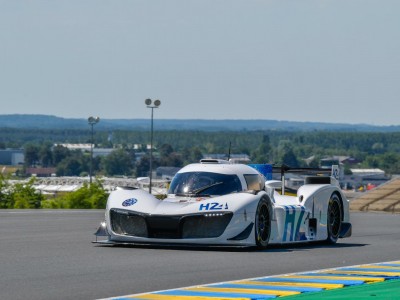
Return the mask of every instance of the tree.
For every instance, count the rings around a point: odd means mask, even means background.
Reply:
[[[374,143],[371,148],[373,153],[377,154],[379,153],[383,153],[384,151],[384,147],[383,143]]]
[[[82,165],[81,159],[78,157],[71,156],[62,160],[57,166],[56,170],[57,176],[79,176],[83,170]]]
[[[363,167],[378,168],[380,164],[379,159],[377,156],[373,155],[374,156],[367,156],[362,165]]]
[[[259,164],[271,162],[271,156],[272,148],[270,143],[270,139],[268,135],[264,135],[260,144],[252,154],[252,161],[255,163],[261,163]]]
[[[381,162],[381,166],[384,170],[390,174],[395,174],[398,169],[399,171],[399,155],[396,153],[386,153],[382,155]]]
[[[181,157],[182,158],[183,164],[196,163],[200,161],[203,157],[203,155],[201,149],[197,146],[193,146],[195,147],[187,148],[183,149]]]
[[[53,147],[53,161],[54,165],[55,165],[59,164],[62,160],[71,155],[69,149],[65,147],[60,145],[57,145]]]
[[[290,148],[283,154],[282,159],[282,163],[295,168],[299,167],[299,163],[296,156],[293,151],[294,150]]]
[[[321,157],[317,155],[318,156],[314,156],[306,165],[311,168],[319,168],[320,166],[320,161]]]
[[[158,164],[161,166],[183,167],[183,161],[182,157],[179,153],[175,152],[174,151],[174,150],[170,144],[164,144],[157,150],[159,150],[159,154],[160,156]]]
[[[347,163],[344,167],[344,175],[351,175],[353,174],[349,165]]]
[[[150,159],[149,155],[145,155],[137,162],[136,167],[136,176],[139,177],[145,177],[149,176],[150,163]]]
[[[280,164],[284,164],[294,168],[299,167],[299,162],[297,158],[289,141],[282,141],[282,143],[280,145],[280,157],[279,162]]]
[[[163,144],[158,150],[160,154],[161,158],[169,156],[170,154],[174,152],[174,150],[170,144]]]
[[[168,155],[169,156],[163,157],[161,157],[160,160],[159,165],[162,166],[181,167],[183,166],[183,161],[181,155],[175,152],[173,152]]]
[[[121,175],[132,175],[133,169],[133,164],[131,158],[131,156],[125,150],[121,149],[117,149],[117,150],[112,151],[108,156],[104,157],[102,164],[105,172],[108,176]]]
[[[29,167],[32,166],[36,165],[38,163],[39,157],[38,152],[39,154],[39,148],[37,145],[33,144],[27,144],[24,148],[25,166]]]
[[[38,154],[38,159],[42,167],[48,167],[53,165],[53,154],[51,148],[51,144],[47,143],[45,143],[40,146]]]

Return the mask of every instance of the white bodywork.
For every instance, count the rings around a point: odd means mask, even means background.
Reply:
[[[166,199],[160,200],[143,190],[117,190],[111,193],[108,200],[105,215],[105,221],[108,237],[107,241],[99,241],[100,243],[177,244],[240,246],[256,246],[256,214],[260,199],[268,199],[270,207],[270,229],[269,244],[280,244],[313,241],[328,240],[328,203],[334,193],[339,197],[342,207],[342,223],[349,223],[349,203],[337,184],[307,184],[300,187],[296,196],[281,195],[275,190],[281,185],[280,181],[265,181],[264,177],[256,170],[246,165],[215,162],[192,164],[181,169],[178,174],[193,172],[205,172],[238,176],[241,184],[241,190],[224,195],[202,196],[195,195],[179,196],[175,194],[168,194]],[[230,220],[219,236],[206,237],[202,236],[201,228],[191,231],[189,219],[199,223],[192,224],[218,224],[218,218],[226,218]],[[147,221],[141,221],[135,224],[142,227],[139,234],[126,233],[127,229],[120,229],[110,218],[116,214],[124,224],[129,224],[131,218],[142,218]],[[258,190],[249,190],[246,179],[248,175],[259,178],[263,181]],[[131,232],[138,232],[133,228],[128,228]],[[172,232],[163,231],[170,227]],[[351,235],[351,224],[350,231],[346,236]],[[150,229],[152,226],[158,229]]]

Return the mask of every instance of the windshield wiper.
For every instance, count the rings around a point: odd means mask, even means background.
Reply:
[[[193,191],[185,193],[178,193],[174,194],[177,196],[190,197],[196,196],[202,192],[203,192],[210,188],[224,183],[225,182],[217,182],[212,184],[204,186]],[[204,196],[211,196],[209,195],[201,195]]]
[[[201,193],[202,192],[203,192],[210,188],[218,185],[223,184],[223,182],[218,182],[211,184],[197,189],[193,191],[192,191],[191,195],[194,195],[195,196]]]

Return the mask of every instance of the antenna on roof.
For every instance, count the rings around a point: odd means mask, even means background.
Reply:
[[[227,158],[228,162],[230,160],[231,152],[231,140],[229,146],[228,159]]]

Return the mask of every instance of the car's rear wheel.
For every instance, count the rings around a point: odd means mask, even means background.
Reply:
[[[340,232],[342,217],[342,212],[341,203],[339,198],[337,194],[333,194],[330,199],[329,201],[328,208],[327,221],[328,235],[327,242],[333,244],[337,242]]]
[[[255,238],[257,247],[261,249],[265,249],[268,245],[270,237],[271,231],[271,209],[269,201],[266,197],[262,197],[259,202],[257,208],[255,219]]]

